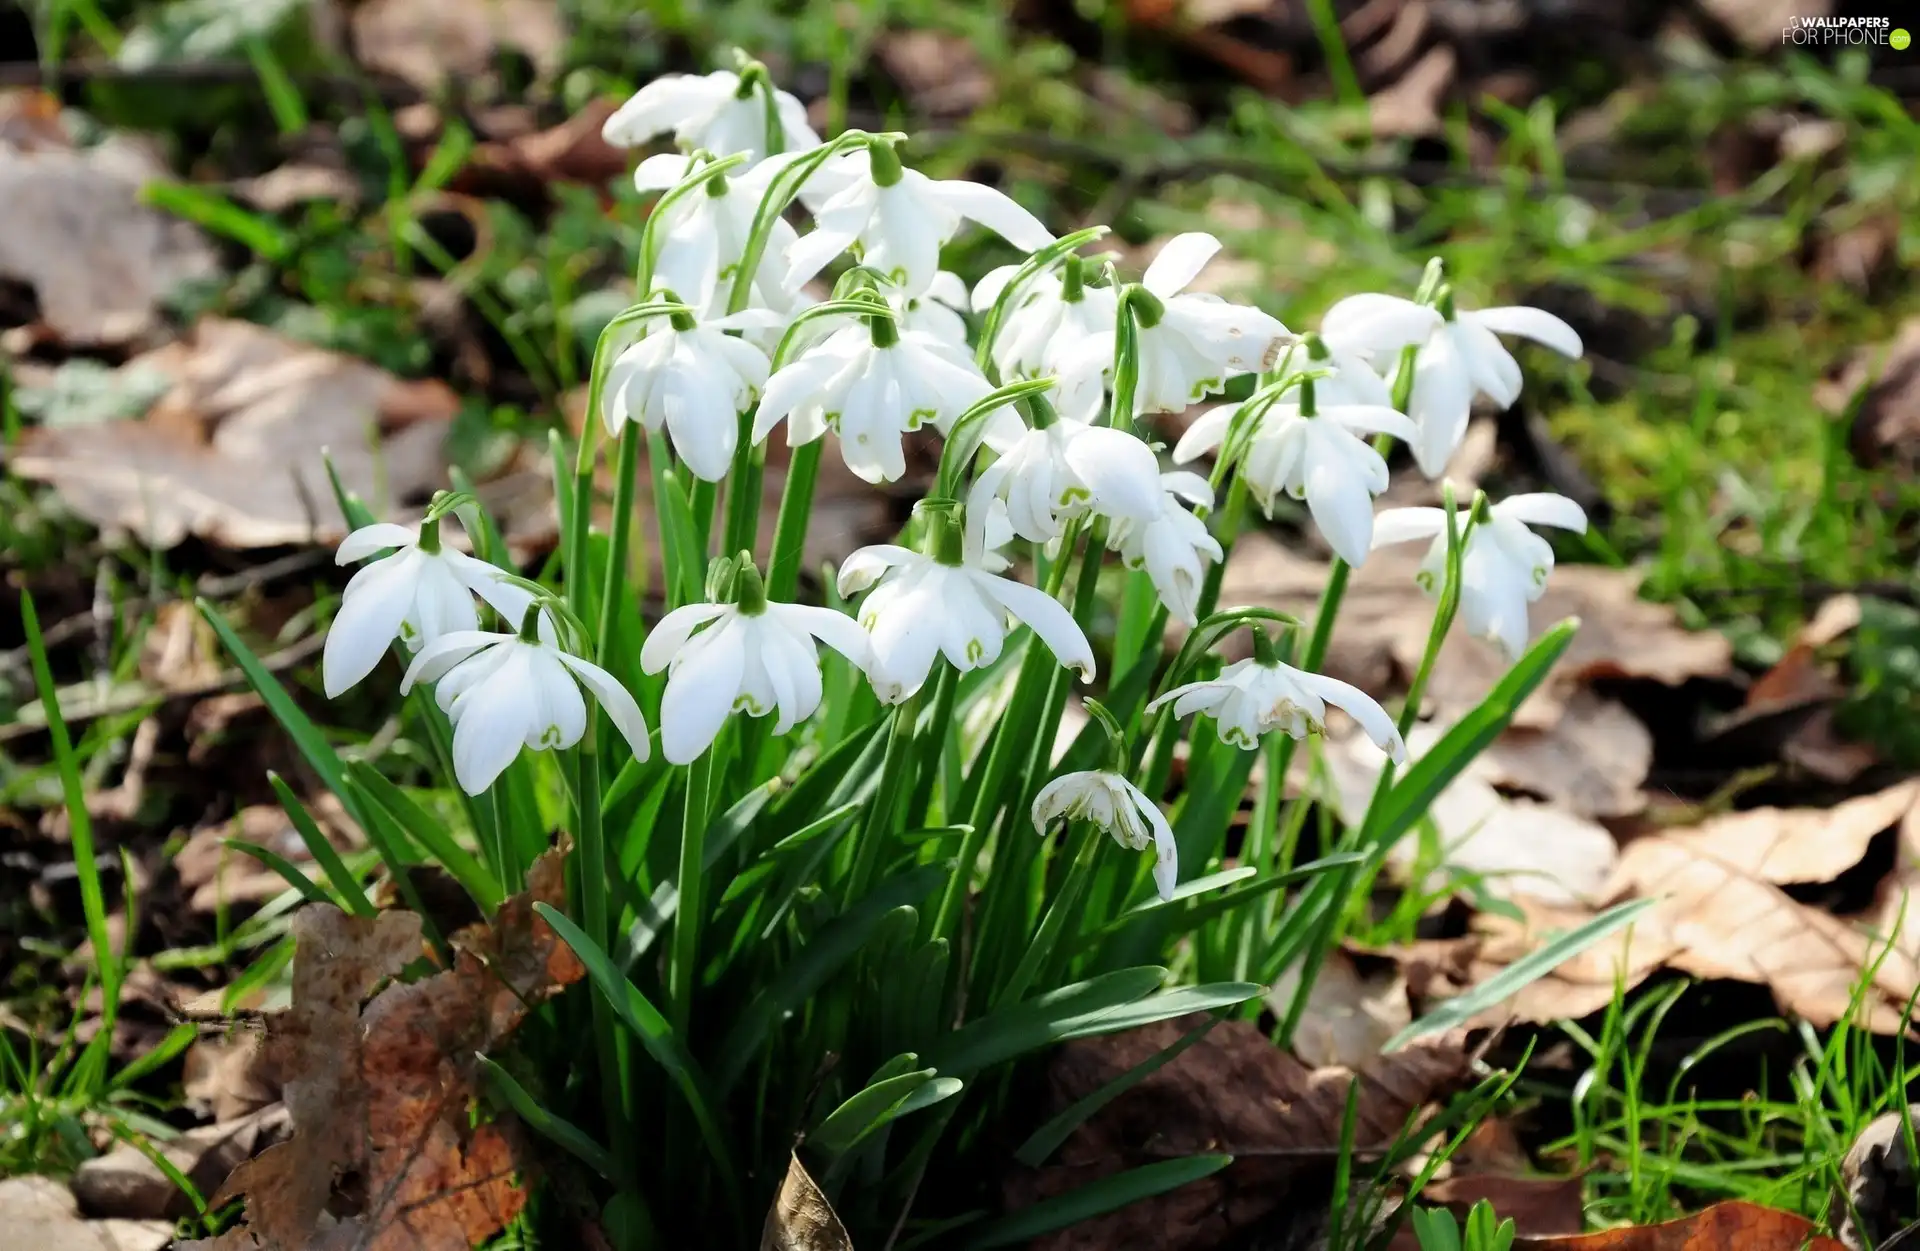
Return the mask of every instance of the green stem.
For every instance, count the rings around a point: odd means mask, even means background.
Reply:
[[[615,472],[615,494],[607,565],[603,575],[596,644],[595,659],[604,666],[609,657],[617,616],[617,606],[623,598],[621,591],[627,572],[635,506],[639,450],[643,435],[639,427],[629,423],[620,436]],[[596,941],[606,937],[594,931]]]
[[[682,835],[676,883],[678,892],[669,973],[669,988],[674,1029],[686,1040],[695,987],[698,978],[699,936],[704,919],[701,897],[708,794],[712,761],[711,747],[688,766]]]
[[[1280,842],[1277,835],[1279,801],[1284,787],[1281,741],[1291,742],[1290,736],[1280,731],[1270,731],[1262,744],[1265,761],[1265,771],[1257,794],[1255,810],[1248,830],[1242,862],[1254,865],[1263,878],[1273,873]],[[1253,908],[1242,915],[1233,978],[1244,981],[1253,964],[1257,933],[1268,929],[1265,908]]]
[[[573,881],[582,928],[605,949],[611,949],[607,886],[608,864],[600,808],[600,771],[595,729],[589,728],[576,755],[575,824],[577,846],[573,856]],[[622,1060],[622,1031],[605,996],[596,993],[589,996],[596,1056],[600,1071],[600,1088],[605,1102],[613,1146],[623,1171],[636,1167],[627,1067]]]
[[[571,516],[562,518],[567,543],[563,563],[569,606],[582,621],[593,619],[588,566],[589,539],[594,485],[594,473],[599,426],[597,414],[589,412],[577,451]]]
[[[725,540],[720,552],[730,555],[753,550],[757,537],[764,468],[764,450],[751,443],[752,409],[738,416],[738,436],[728,486]]]
[[[933,791],[940,774],[942,753],[948,740],[948,728],[952,723],[959,673],[951,664],[940,660],[928,732],[921,736],[916,753],[912,798],[908,808],[908,819],[930,824]],[[955,796],[945,796],[946,806],[953,807]]]
[[[924,692],[924,686],[896,708],[878,786],[869,806],[856,848],[843,906],[849,907],[864,896],[879,861],[881,848],[890,833],[899,805],[900,793],[913,759],[913,749],[919,710]]]
[[[714,554],[712,548],[713,523],[719,506],[719,484],[695,478],[691,489],[690,510],[694,519],[696,544],[703,564]]]
[[[1055,949],[1070,917],[1078,911],[1080,897],[1091,879],[1096,859],[1107,835],[1095,826],[1085,825],[1079,847],[1055,898],[1009,979],[999,989],[992,1001],[995,1007],[1019,1002]]]
[[[796,591],[813,497],[825,440],[819,439],[792,450],[773,538],[767,582],[769,598],[779,602],[791,602]]]

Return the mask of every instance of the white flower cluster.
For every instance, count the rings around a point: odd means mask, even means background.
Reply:
[[[1085,681],[1094,677],[1094,653],[1073,614],[1045,591],[1015,579],[1000,549],[1016,538],[1058,551],[1064,540],[1091,532],[1149,577],[1169,615],[1196,625],[1222,545],[1203,520],[1229,472],[1269,511],[1280,493],[1302,500],[1336,554],[1356,566],[1380,543],[1434,538],[1424,580],[1433,591],[1446,554],[1445,516],[1435,509],[1373,510],[1389,472],[1372,434],[1404,440],[1424,473],[1437,476],[1460,441],[1476,395],[1511,405],[1520,390],[1520,370],[1496,334],[1518,334],[1578,356],[1580,340],[1564,322],[1534,308],[1458,310],[1444,284],[1413,299],[1364,293],[1335,304],[1315,334],[1297,335],[1266,311],[1191,289],[1221,244],[1202,232],[1169,239],[1135,283],[1120,278],[1110,256],[1085,255],[996,188],[929,177],[902,164],[896,135],[847,134],[822,143],[797,102],[750,62],[742,71],[662,78],[646,86],[605,124],[608,141],[633,147],[670,132],[682,151],[640,161],[635,185],[660,196],[645,229],[641,297],[600,377],[600,417],[610,437],[662,432],[680,468],[703,482],[727,482],[780,425],[791,448],[832,437],[848,469],[872,484],[905,476],[904,434],[927,426],[957,441],[962,418],[990,463],[922,511],[920,550],[884,544],[855,551],[838,570],[841,596],[865,595],[856,615],[769,600],[756,569],[740,561],[723,602],[687,604],[665,615],[640,650],[643,670],[668,674],[658,719],[665,758],[687,764],[709,748],[732,713],[774,717],[777,734],[810,717],[823,699],[816,639],[856,664],[885,704],[919,693],[941,658],[960,672],[992,664],[1020,624]],[[472,793],[486,788],[521,747],[569,747],[584,731],[583,686],[643,758],[650,733],[632,697],[604,671],[561,648],[531,593],[479,561],[438,548],[437,533],[379,524],[356,532],[339,549],[342,562],[396,549],[355,576],[326,646],[326,690],[335,695],[365,676],[396,639],[415,653],[406,681],[437,681],[439,702],[454,721],[459,782]],[[1283,665],[1268,649],[1159,699],[1178,716],[1207,712],[1224,742],[1252,749],[1265,734],[1318,732],[1331,702],[1397,755],[1402,749],[1391,719],[1355,687]],[[1517,653],[1553,557],[1527,523],[1584,528],[1579,508],[1556,496],[1521,496],[1496,505],[1468,534],[1461,603],[1468,628]],[[1157,845],[1162,894],[1174,886],[1173,843],[1158,809],[1125,778],[1107,772],[1064,777],[1042,792],[1035,823],[1078,815],[1132,846]],[[1171,452],[1177,464],[1215,453],[1214,478],[1164,468],[1135,419],[1182,410],[1251,373],[1253,396],[1200,417]],[[1027,258],[987,274],[972,291],[940,266],[942,248],[969,222],[994,233]],[[843,256],[855,262],[825,300],[806,287]],[[474,594],[501,613],[514,633],[479,633]],[[797,203],[812,221],[804,233],[790,222]]]

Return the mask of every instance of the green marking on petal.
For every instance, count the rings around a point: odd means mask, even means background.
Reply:
[[[966,655],[970,664],[978,665],[981,661],[985,654],[984,646],[980,639],[968,639],[966,650]]]

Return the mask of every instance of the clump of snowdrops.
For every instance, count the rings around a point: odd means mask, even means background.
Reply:
[[[326,693],[367,681],[390,651],[458,805],[433,814],[363,761],[343,766],[306,726],[301,742],[408,891],[411,865],[437,862],[487,909],[515,890],[556,827],[572,840],[570,907],[546,913],[590,969],[589,985],[522,1032],[534,1070],[523,1083],[496,1070],[505,1099],[592,1172],[614,1236],[630,1247],[750,1246],[795,1143],[863,1249],[899,1245],[984,1200],[961,1184],[1008,1117],[1009,1066],[1055,1043],[1200,1011],[1256,1014],[1263,990],[1292,968],[1299,991],[1275,1033],[1290,1036],[1313,976],[1392,846],[1507,718],[1567,643],[1570,622],[1530,643],[1529,611],[1553,565],[1537,526],[1584,529],[1579,507],[1553,494],[1375,511],[1395,439],[1433,477],[1461,440],[1475,398],[1511,405],[1522,375],[1499,335],[1517,335],[1577,357],[1576,333],[1535,308],[1464,309],[1437,263],[1411,294],[1358,293],[1336,304],[1312,333],[1191,288],[1220,245],[1205,233],[1173,237],[1137,277],[1097,250],[1100,228],[1061,237],[994,187],[928,177],[905,164],[906,136],[851,131],[823,141],[760,65],[653,81],[606,123],[609,140],[634,147],[670,134],[679,151],[640,160],[634,178],[655,199],[644,228],[637,303],[612,321],[593,354],[590,427],[576,449],[553,444],[563,537],[554,586],[519,576],[470,492],[443,492],[417,526],[373,519],[352,499],[340,563],[359,563],[325,642]],[[1319,673],[1350,569],[1383,543],[1428,542],[1419,580],[1436,605],[1428,650],[1398,721],[1360,690]],[[863,547],[803,592],[803,544],[823,455],[878,485],[905,475],[904,436],[929,426],[942,441],[937,480],[896,542]],[[1272,610],[1220,606],[1221,567],[1251,504],[1270,510],[1282,495],[1302,501],[1337,557],[1311,629]],[[1372,803],[1319,861],[1296,863],[1308,801],[1283,787],[1298,744],[1325,731],[1333,708],[1388,757]],[[1456,624],[1505,648],[1514,671],[1428,755],[1408,766],[1403,739],[1440,642]],[[942,247],[963,228],[997,234],[1020,258],[968,287],[940,267]],[[1249,376],[1247,399],[1212,408],[1169,450],[1153,443],[1152,416],[1184,409]],[[1112,557],[1127,570],[1107,663],[1089,638],[1100,574]],[[791,448],[776,516],[762,516],[764,467],[774,438]],[[639,473],[649,474],[660,547],[634,531]],[[1257,758],[1266,765],[1251,826],[1228,833]],[[612,474],[610,531],[589,526],[596,475]],[[1070,743],[1055,747],[1070,698],[1092,714]],[[1019,1153],[1038,1164],[1071,1123],[1054,1123]],[[1215,653],[1234,632],[1249,634],[1251,656],[1224,666]],[[1172,618],[1186,629],[1170,662],[1158,646]],[[643,590],[638,571],[657,561],[665,582]],[[666,603],[650,627],[640,611],[646,593]],[[1184,784],[1168,788],[1183,743]]]

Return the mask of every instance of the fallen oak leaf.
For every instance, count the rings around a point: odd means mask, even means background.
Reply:
[[[395,973],[420,949],[420,918],[396,911],[358,919],[315,904],[296,914],[295,1007],[268,1028],[268,1052],[309,1067],[308,1087],[287,1081],[295,1136],[241,1166],[214,1197],[215,1204],[244,1193],[249,1224],[183,1250],[354,1248],[358,1251],[465,1251],[504,1229],[525,1204],[519,1146],[510,1121],[472,1124],[467,1109],[476,1092],[476,1055],[493,1049],[518,1026],[531,1006],[557,993],[585,972],[532,905],[565,903],[564,846],[544,853],[528,871],[528,890],[503,902],[492,925],[476,924],[453,936],[454,966],[412,983],[393,982],[360,1007],[374,983]],[[360,1212],[325,1226],[323,1216],[337,1175],[358,1174],[366,1196]],[[379,939],[377,960],[339,959],[326,936],[370,934]],[[331,963],[348,965],[345,976],[326,977]]]
[[[830,1203],[796,1154],[790,1154],[789,1167],[763,1227],[759,1251],[854,1251],[850,1238]]]
[[[1516,1251],[1846,1251],[1842,1243],[1820,1233],[1817,1226],[1803,1217],[1741,1201],[1731,1201],[1715,1205],[1695,1215],[1660,1224],[1568,1236],[1521,1238],[1514,1243]]]

